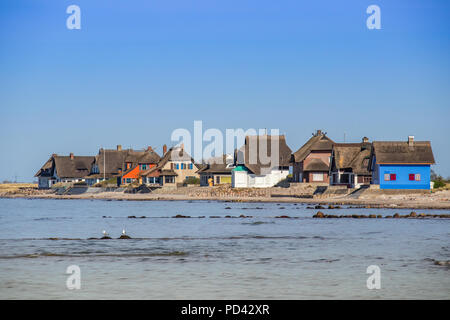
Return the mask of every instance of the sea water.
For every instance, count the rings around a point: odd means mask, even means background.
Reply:
[[[433,262],[450,260],[450,219],[312,219],[317,210],[308,209],[306,204],[280,203],[245,203],[210,201],[115,201],[93,200],[15,199],[0,199],[0,299],[450,299],[450,268]],[[346,208],[320,211],[332,214],[375,214],[379,215],[408,214],[411,209],[357,209]],[[367,267],[377,265],[380,271],[380,289],[369,289]],[[79,266],[80,289],[69,289],[67,267]],[[444,210],[414,210],[419,213],[449,214]],[[99,241],[104,230],[113,239]],[[133,239],[117,239],[123,231]],[[173,218],[177,215],[190,216],[190,218]],[[282,215],[291,219],[276,218]]]

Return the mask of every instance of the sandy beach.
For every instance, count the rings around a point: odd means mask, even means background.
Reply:
[[[303,188],[310,191],[289,188],[245,189],[232,189],[228,186],[206,187],[182,187],[170,190],[159,189],[149,193],[135,193],[103,191],[87,192],[79,194],[56,194],[54,190],[38,190],[35,185],[27,184],[0,185],[0,198],[54,199],[75,199],[131,201],[155,201],[162,200],[166,201],[189,200],[219,201],[230,202],[268,202],[291,203],[302,203],[328,205],[342,205],[357,206],[363,208],[399,208],[422,209],[450,209],[450,190],[443,190],[431,192],[422,191],[414,192],[405,190],[401,191],[366,190],[357,194],[348,194],[314,195],[311,188]]]

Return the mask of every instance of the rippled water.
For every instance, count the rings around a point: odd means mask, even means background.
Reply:
[[[450,219],[311,219],[316,210],[308,210],[304,204],[250,203],[234,203],[199,201],[141,201],[51,200],[0,199],[0,299],[248,299],[407,299],[411,298],[450,299],[450,267],[434,265],[434,260],[443,261],[450,260]],[[372,209],[342,209],[329,211],[335,214],[406,214],[412,210]],[[78,265],[81,270],[81,290],[66,289],[66,268],[71,265]],[[368,265],[378,265],[381,269],[381,290],[368,290],[366,285]],[[134,239],[118,240],[123,228]],[[89,238],[100,238],[105,229],[113,240],[98,240]],[[438,210],[418,210],[425,213],[450,213]],[[286,215],[296,219],[274,218],[281,215]],[[192,218],[171,218],[179,214]],[[248,218],[224,218],[242,215]]]

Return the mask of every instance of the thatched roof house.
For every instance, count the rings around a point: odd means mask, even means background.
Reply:
[[[92,165],[95,159],[93,156],[76,156],[72,153],[68,156],[61,156],[54,153],[41,168],[36,172],[35,177],[38,177],[39,183],[39,188],[50,188],[54,183],[63,182],[75,182],[84,181],[84,177],[89,174]]]
[[[333,145],[332,153],[331,157],[330,174],[331,179],[330,183],[333,185],[347,185],[350,187],[357,187],[366,184],[366,185],[370,184],[371,177],[371,173],[369,170],[369,162],[372,145],[368,140],[368,138],[363,138],[362,143],[337,143]]]
[[[371,150],[369,168],[372,173],[373,184],[378,185],[382,189],[430,189],[431,185],[431,165],[435,164],[435,160],[430,141],[415,141],[413,136],[409,136],[407,141],[374,141]]]
[[[302,182],[309,183],[313,182],[328,183],[329,179],[328,177],[331,153],[334,142],[325,133],[318,129],[309,140],[300,148],[296,152],[292,154],[291,161],[293,165],[293,177],[295,182]]]

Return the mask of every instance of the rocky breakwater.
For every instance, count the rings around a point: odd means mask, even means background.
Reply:
[[[442,219],[450,218],[450,214],[426,214],[422,213],[418,214],[416,212],[412,212],[406,215],[401,215],[397,213],[391,216],[391,215],[386,216],[383,218],[401,219],[401,218],[405,219],[415,219],[438,218],[444,218]],[[362,219],[366,218],[371,219],[377,219],[384,217],[379,214],[372,214],[366,215],[362,214],[342,215],[337,215],[325,214],[319,210],[312,218],[343,218]]]
[[[190,190],[188,187],[189,194],[188,192],[189,197],[198,198],[218,198],[222,199],[233,198],[251,198],[266,197],[270,197],[271,193],[270,188],[263,188],[259,189],[255,188],[233,188],[229,185],[222,185],[224,186],[205,187],[197,188]]]

